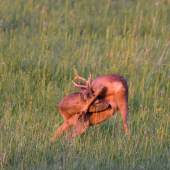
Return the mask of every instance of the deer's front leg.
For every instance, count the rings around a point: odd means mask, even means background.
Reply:
[[[80,119],[76,121],[76,123],[73,127],[73,128],[65,138],[66,139],[70,141],[77,137],[78,135],[84,133],[86,131],[90,124],[89,121],[89,116],[87,113],[85,116]]]
[[[62,125],[58,128],[55,134],[52,138],[52,141],[56,140],[54,139],[61,135],[68,130],[75,124],[76,124],[77,118],[74,116],[73,116],[67,120],[64,121]]]

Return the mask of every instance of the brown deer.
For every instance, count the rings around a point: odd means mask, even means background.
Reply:
[[[91,72],[88,80],[83,78],[78,75],[75,68],[76,79],[79,79],[85,82],[87,86],[78,81],[77,84],[73,82],[75,86],[79,88],[80,92],[77,92],[66,96],[58,105],[58,109],[64,119],[64,122],[57,130],[55,137],[57,137],[68,130],[73,126],[73,128],[66,137],[70,140],[82,133],[86,131],[89,126],[101,123],[111,118],[115,114],[118,109],[122,115],[124,126],[124,130],[127,134],[129,132],[127,124],[128,114],[128,87],[126,82],[122,76],[114,74],[109,74],[100,76],[91,81]],[[51,139],[54,140],[54,137]]]

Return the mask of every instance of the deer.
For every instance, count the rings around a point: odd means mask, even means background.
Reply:
[[[59,136],[73,127],[72,129],[65,138],[70,141],[77,137],[80,134],[84,133],[88,127],[94,125],[99,124],[109,119],[119,110],[121,114],[123,120],[124,128],[125,133],[129,134],[129,129],[127,123],[129,115],[128,110],[128,86],[125,79],[120,75],[114,74],[110,74],[102,75],[98,77],[91,81],[91,72],[89,71],[90,76],[89,76],[88,80],[78,75],[76,69],[74,69],[76,75],[75,79],[79,79],[86,83],[86,86],[78,80],[76,84],[73,80],[74,87],[78,87],[79,91],[68,95],[62,99],[62,100],[58,105],[58,109],[60,113],[64,120],[63,124],[57,129],[55,136],[52,137],[52,141]]]

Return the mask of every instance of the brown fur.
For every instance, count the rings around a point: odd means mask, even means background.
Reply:
[[[108,75],[103,75],[98,77],[91,82],[91,86],[94,94],[100,86],[104,87],[101,93],[93,103],[92,103],[87,112],[79,121],[78,119],[79,115],[82,110],[86,105],[90,99],[87,89],[79,88],[80,92],[75,93],[68,95],[59,103],[58,107],[59,111],[64,119],[64,123],[58,128],[56,133],[56,137],[60,135],[69,129],[73,126],[73,128],[67,136],[68,139],[70,140],[77,136],[77,135],[82,133],[86,131],[89,126],[101,123],[109,119],[114,115],[117,110],[120,110],[123,119],[124,127],[125,132],[128,133],[127,121],[128,115],[128,87],[126,82],[122,76],[114,74],[106,74]],[[78,84],[82,84],[79,82],[78,80]]]

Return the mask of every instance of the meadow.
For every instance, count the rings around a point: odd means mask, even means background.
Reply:
[[[39,170],[52,169],[85,170],[112,169],[166,170],[170,170],[170,45],[170,0],[105,0],[56,0],[0,0],[0,7],[0,166],[1,170],[9,169]],[[59,113],[57,107],[60,101],[68,94],[78,91],[71,82],[75,78],[74,66],[82,77],[88,78],[90,69],[93,78],[108,73],[121,74],[126,80],[129,87],[129,126],[131,134],[131,138],[124,133],[122,119],[119,112],[111,119],[101,124],[89,128],[86,133],[82,134],[74,140],[75,144],[71,146],[62,139],[67,133],[52,142],[51,138],[64,120]]]

